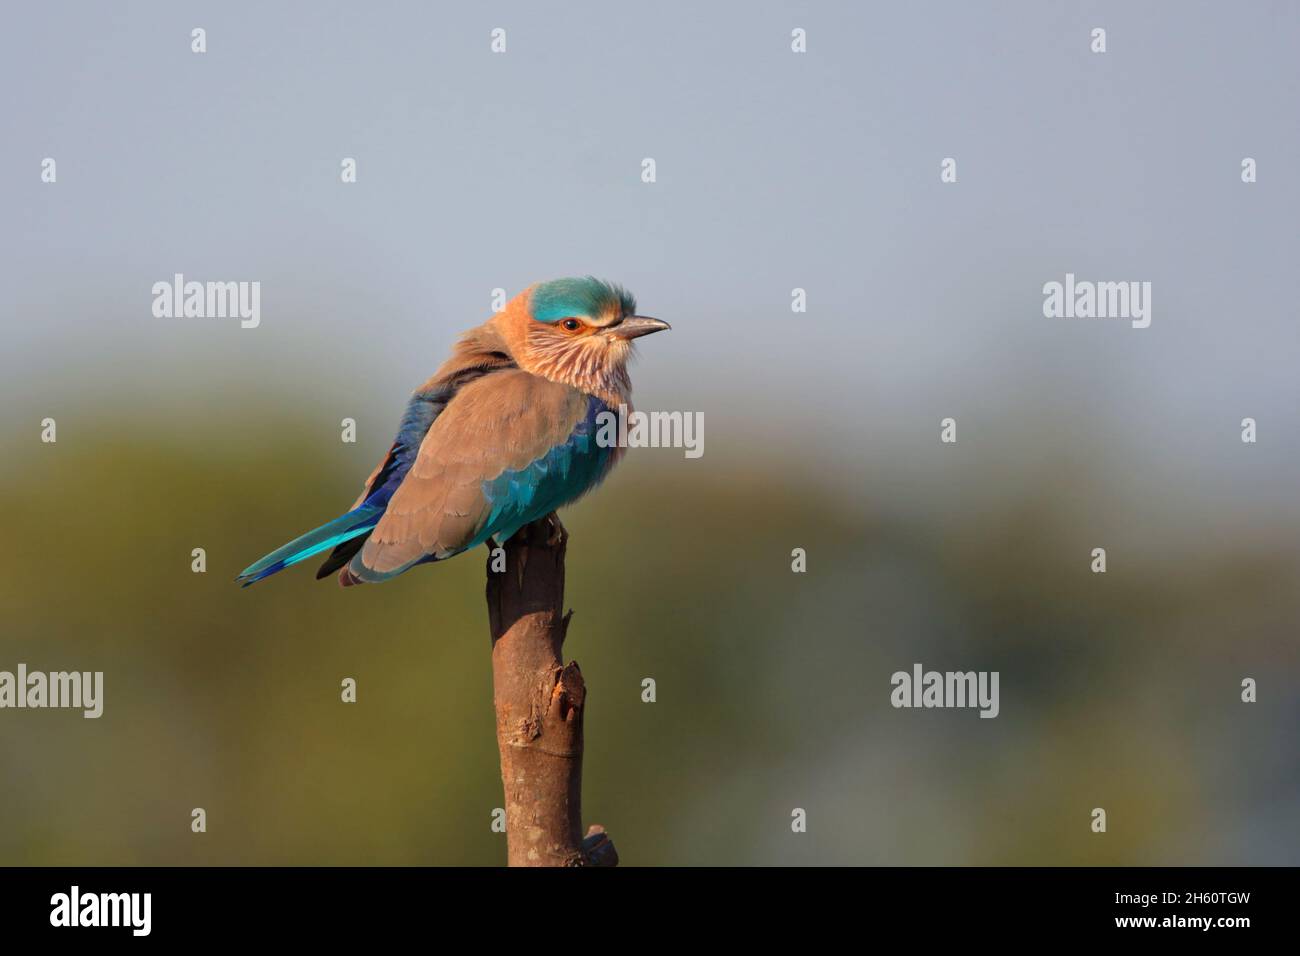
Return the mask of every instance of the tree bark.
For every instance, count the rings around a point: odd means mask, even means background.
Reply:
[[[602,827],[592,826],[585,839],[581,836],[581,779],[586,688],[577,662],[563,663],[562,647],[572,613],[563,613],[563,600],[567,535],[555,514],[522,529],[505,544],[505,571],[493,571],[494,559],[489,555],[486,591],[491,635],[496,727],[505,800],[509,866],[613,866],[618,858]]]

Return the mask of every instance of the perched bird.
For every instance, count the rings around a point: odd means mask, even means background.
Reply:
[[[415,391],[402,418],[394,441],[349,512],[303,535],[249,566],[236,579],[245,586],[330,549],[317,574],[318,580],[338,570],[341,585],[384,582],[418,564],[443,560],[489,541],[505,541],[521,527],[546,516],[600,484],[623,451],[597,441],[598,415],[631,403],[627,366],[636,338],[671,327],[665,321],[636,315],[633,295],[616,285],[588,277],[560,279],[530,286],[490,320],[466,333],[434,376]]]

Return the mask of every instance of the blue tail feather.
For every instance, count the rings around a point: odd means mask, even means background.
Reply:
[[[339,544],[369,532],[376,526],[384,511],[384,507],[365,504],[303,535],[267,555],[241,572],[236,579],[242,586],[246,587],[285,568],[332,548]]]

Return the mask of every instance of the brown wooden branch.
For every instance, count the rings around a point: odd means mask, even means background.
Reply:
[[[497,736],[505,800],[509,866],[613,866],[618,856],[602,827],[592,826],[585,840],[581,835],[581,779],[586,688],[577,662],[563,663],[562,647],[572,613],[563,613],[566,534],[556,515],[521,528],[505,545],[505,571],[494,571],[491,553],[488,560],[487,599],[491,636]]]

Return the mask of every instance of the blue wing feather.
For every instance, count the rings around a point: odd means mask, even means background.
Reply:
[[[453,382],[425,392],[417,392],[410,401],[399,425],[396,437],[379,472],[369,486],[367,496],[357,508],[305,534],[267,555],[247,568],[236,578],[245,587],[331,548],[337,548],[350,556],[359,546],[358,538],[364,539],[379,522],[393,494],[413,464],[424,436],[462,382]]]
[[[301,536],[264,557],[247,568],[237,577],[237,581],[246,587],[292,565],[345,542],[370,532],[378,522],[383,513],[383,508],[366,505],[362,506]]]

